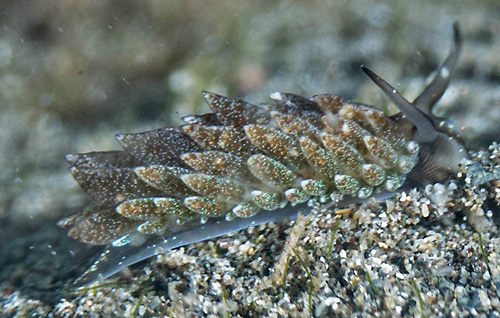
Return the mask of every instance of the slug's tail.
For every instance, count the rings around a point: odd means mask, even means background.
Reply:
[[[312,210],[304,204],[292,207],[290,206],[280,211],[263,211],[250,218],[237,218],[229,222],[223,218],[214,219],[210,219],[206,224],[202,224],[174,234],[164,238],[158,237],[154,240],[149,241],[147,246],[133,246],[129,245],[113,248],[109,247],[103,252],[92,266],[74,282],[74,286],[79,287],[89,285],[109,277],[129,266],[156,255],[161,254],[171,249],[190,244],[210,239],[246,228],[250,226],[256,226],[261,224],[280,220],[286,218],[294,219],[298,213],[307,214]]]
[[[306,203],[294,206],[288,206],[278,211],[263,211],[249,218],[236,218],[231,221],[225,220],[224,218],[214,219],[210,219],[206,224],[202,224],[168,236],[169,237],[157,237],[156,240],[151,240],[147,246],[134,246],[128,245],[121,247],[114,248],[108,247],[99,257],[92,266],[81,275],[73,284],[74,287],[88,286],[100,281],[108,278],[127,267],[149,258],[166,252],[172,249],[194,243],[214,238],[250,227],[270,222],[275,222],[285,219],[294,220],[298,214],[306,215],[313,211]],[[368,199],[361,200],[357,198],[346,198],[337,203],[343,205],[366,202]],[[382,200],[393,196],[395,192],[382,192],[372,196],[377,200]],[[320,209],[328,210],[331,205],[325,205]]]

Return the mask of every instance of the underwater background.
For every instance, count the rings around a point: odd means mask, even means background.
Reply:
[[[421,288],[426,309],[419,313],[419,297],[389,283],[373,269],[375,285],[366,298],[346,292],[353,283],[345,279],[344,263],[324,269],[315,266],[308,252],[314,277],[308,276],[292,253],[289,270],[297,272],[283,286],[259,282],[258,278],[271,277],[291,231],[289,223],[264,226],[207,243],[199,243],[174,251],[152,264],[152,259],[120,274],[121,280],[110,286],[76,292],[63,289],[89,266],[101,249],[73,241],[56,224],[58,220],[83,208],[89,201],[67,170],[65,154],[120,149],[113,135],[178,125],[182,116],[209,112],[200,91],[210,91],[256,104],[270,101],[269,95],[276,91],[308,96],[328,92],[358,102],[386,109],[391,107],[384,95],[359,68],[364,63],[412,101],[448,53],[451,46],[453,21],[460,22],[464,45],[452,83],[436,108],[436,115],[453,119],[459,127],[465,127],[465,138],[471,150],[487,149],[493,141],[500,141],[500,7],[496,1],[306,1],[225,1],[43,1],[2,1],[0,10],[0,317],[192,316],[235,317],[320,316],[414,315],[418,313],[433,316],[441,312],[440,302],[461,317],[476,313],[489,317],[498,317],[500,280],[500,244],[495,233],[483,234],[490,256],[491,278],[478,281],[472,268],[458,266],[461,261],[483,260],[477,244],[462,254],[442,235],[429,236],[437,247],[425,257],[449,259],[444,248],[455,250],[454,266],[442,265],[449,273],[403,271],[403,285],[413,292]],[[322,244],[318,230],[329,238],[335,219],[304,222],[321,225],[305,229],[298,240],[306,243],[295,251],[311,250]],[[365,228],[357,223],[367,210],[362,210],[352,225],[346,220],[340,227],[345,245],[334,249],[328,259],[351,259],[348,235]],[[467,222],[458,217],[439,228],[459,242],[477,238]],[[430,221],[405,222],[404,228],[417,232],[426,230],[440,232],[433,228],[440,212]],[[321,289],[322,274],[338,281]],[[358,281],[369,282],[364,269],[353,274]],[[314,296],[309,307],[308,281],[314,281]],[[363,249],[363,259],[381,255],[371,255]],[[402,309],[393,312],[391,301]],[[477,280],[473,290],[467,283]],[[498,183],[490,188],[498,193]],[[415,253],[425,253],[416,246]],[[194,279],[205,282],[198,286]]]

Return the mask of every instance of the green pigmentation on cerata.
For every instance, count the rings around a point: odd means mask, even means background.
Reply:
[[[335,95],[324,94],[306,98],[292,94],[276,93],[271,95],[274,103],[257,105],[207,92],[202,94],[214,113],[184,117],[185,124],[177,128],[166,128],[141,133],[116,136],[124,150],[71,155],[67,157],[72,175],[95,203],[81,213],[62,220],[59,225],[69,229],[69,236],[86,243],[122,245],[131,242],[136,234],[155,234],[166,235],[176,232],[179,227],[196,220],[203,224],[212,218],[249,218],[263,210],[279,211],[284,208],[313,201],[325,202],[340,195],[361,199],[365,199],[377,193],[393,192],[405,185],[411,186],[446,180],[457,171],[459,161],[467,154],[459,136],[443,128],[442,120],[432,115],[432,107],[443,94],[456,63],[460,47],[459,30],[455,25],[454,47],[432,82],[414,102],[410,103],[400,95],[387,83],[367,68],[362,68],[402,112],[389,117],[376,108],[347,101]]]

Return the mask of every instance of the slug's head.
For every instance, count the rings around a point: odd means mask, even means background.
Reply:
[[[462,42],[458,23],[454,23],[453,46],[445,62],[441,65],[432,81],[414,101],[410,102],[403,97],[388,83],[365,66],[360,67],[383,91],[401,112],[391,117],[397,125],[403,129],[408,138],[417,142],[420,146],[419,161],[407,178],[408,182],[411,186],[429,183],[446,181],[457,172],[460,161],[468,156],[464,141],[461,135],[447,120],[433,115],[432,111],[434,106],[444,93],[449,83],[452,74],[456,66]]]

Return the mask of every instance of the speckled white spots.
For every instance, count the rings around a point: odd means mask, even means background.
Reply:
[[[130,243],[134,240],[135,236],[131,234],[127,234],[115,240],[111,243],[114,247],[118,247],[126,245]]]

